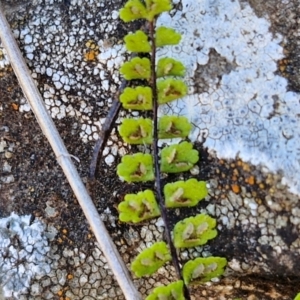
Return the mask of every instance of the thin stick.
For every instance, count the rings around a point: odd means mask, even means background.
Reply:
[[[12,34],[9,26],[0,8],[0,37],[9,57],[10,61],[24,93],[37,119],[42,130],[49,142],[63,170],[94,233],[102,251],[106,258],[123,292],[126,299],[131,300],[140,300],[141,298],[130,278],[128,271],[106,229],[104,224],[101,220],[97,211],[91,199],[86,190],[66,148],[43,102],[43,100],[33,80],[30,75],[30,72],[24,60],[16,42]]]
[[[95,179],[95,173],[98,161],[101,160],[103,151],[110,133],[112,129],[112,127],[118,115],[121,105],[120,101],[117,99],[115,99],[109,111],[102,129],[101,130],[99,138],[96,143],[94,147],[93,153],[90,165],[89,173],[89,177],[90,181]],[[118,98],[119,93],[125,88],[126,84],[126,80],[123,80],[120,87],[116,98]]]
[[[183,280],[180,266],[179,261],[176,250],[171,237],[171,233],[169,229],[170,225],[168,218],[167,211],[164,204],[162,193],[161,180],[160,173],[158,149],[158,104],[156,79],[156,55],[155,32],[155,20],[149,23],[149,33],[152,46],[151,57],[151,81],[153,93],[153,150],[155,173],[155,181],[158,199],[159,204],[163,221],[165,225],[166,231],[165,231],[167,242],[169,246],[172,258],[172,262],[175,268],[178,279]],[[189,291],[184,283],[184,294],[186,299],[190,300]]]

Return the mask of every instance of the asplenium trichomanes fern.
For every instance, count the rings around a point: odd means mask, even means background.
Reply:
[[[187,218],[177,223],[174,228],[172,237],[169,228],[167,209],[194,206],[207,195],[207,191],[205,182],[194,179],[169,183],[161,187],[161,173],[178,173],[190,170],[199,160],[198,150],[193,149],[192,143],[186,141],[163,148],[159,154],[158,139],[164,139],[177,138],[186,139],[193,125],[184,117],[174,116],[163,116],[158,119],[158,106],[183,97],[187,94],[187,86],[180,78],[185,74],[185,67],[181,62],[169,57],[160,58],[156,64],[156,48],[180,43],[181,35],[171,28],[163,26],[156,28],[156,20],[160,13],[171,10],[171,0],[129,0],[120,11],[120,16],[123,21],[128,22],[139,19],[145,19],[149,28],[147,33],[141,30],[126,35],[124,39],[127,51],[140,54],[123,64],[120,71],[126,80],[142,80],[147,83],[141,86],[125,88],[119,97],[124,109],[144,111],[152,110],[152,119],[148,118],[125,119],[119,128],[119,132],[125,142],[129,144],[144,145],[152,145],[152,154],[137,153],[123,156],[121,162],[117,168],[117,174],[126,182],[138,182],[155,181],[155,192],[149,189],[140,192],[136,194],[127,194],[118,207],[120,220],[124,222],[137,223],[161,215],[165,224],[167,243],[161,241],[155,243],[150,247],[139,254],[132,263],[131,268],[137,277],[149,275],[155,272],[168,261],[172,261],[178,276],[178,281],[155,289],[147,298],[148,300],[161,299],[190,299],[187,285],[197,282],[204,282],[221,275],[226,265],[226,259],[219,257],[198,258],[187,262],[181,270],[177,253],[180,248],[194,247],[205,244],[217,235],[216,226],[216,220],[205,214],[201,214]]]

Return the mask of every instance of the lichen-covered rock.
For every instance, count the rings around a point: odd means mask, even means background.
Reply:
[[[177,101],[168,104],[160,112],[161,116],[170,111],[188,117],[194,126],[190,139],[204,142],[209,154],[198,143],[195,147],[201,155],[197,180],[206,180],[209,185],[209,196],[192,209],[194,213],[205,212],[217,219],[218,237],[205,246],[182,251],[182,261],[202,255],[225,256],[229,263],[223,279],[208,286],[191,289],[194,299],[232,299],[236,298],[292,300],[299,291],[300,219],[299,198],[299,100],[298,17],[300,13],[298,0],[282,1],[196,1],[174,1],[175,7],[170,17],[164,14],[157,25],[173,27],[184,36],[180,44],[170,48],[161,48],[158,59],[167,56],[182,61],[186,68],[185,81],[189,88],[189,95],[183,102]],[[71,153],[79,157],[81,161],[78,167],[83,178],[87,174],[92,144],[97,138],[120,82],[118,71],[125,58],[125,50],[120,41],[136,25],[131,23],[124,25],[118,18],[118,11],[123,1],[47,1],[3,1],[12,28],[44,99],[46,105]],[[35,215],[56,230],[55,239],[48,242],[51,272],[45,275],[32,274],[30,285],[23,289],[11,288],[2,277],[0,291],[13,294],[23,290],[17,299],[52,299],[59,297],[82,299],[88,296],[95,299],[124,299],[101,253],[48,145],[37,124],[9,66],[5,51],[0,47],[0,146],[0,159],[1,179],[13,175],[14,181],[0,181],[0,215],[7,218],[13,210],[20,216]],[[123,194],[137,190],[124,191],[124,186],[116,177],[114,169],[120,156],[132,151],[121,140],[114,129],[104,151],[105,160],[97,174],[97,185],[94,189],[93,198],[125,262],[129,265],[132,256],[162,237],[164,229],[159,219],[136,227],[117,223],[116,204]],[[136,279],[135,283],[143,295],[147,295],[158,283],[167,284],[175,279],[172,267],[165,267],[155,276],[144,279]],[[173,224],[186,215],[184,211],[170,215]],[[47,207],[54,207],[57,213],[49,215]],[[29,259],[19,265],[30,265]],[[5,152],[13,153],[11,157],[6,157]]]

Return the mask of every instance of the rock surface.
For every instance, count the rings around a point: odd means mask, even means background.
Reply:
[[[161,111],[171,110],[188,116],[196,126],[191,137],[201,154],[198,179],[207,180],[210,195],[195,208],[170,214],[173,224],[183,217],[204,211],[217,218],[219,235],[206,246],[181,253],[182,259],[213,254],[226,257],[229,262],[225,276],[219,280],[192,290],[194,299],[292,299],[300,289],[299,265],[300,247],[300,214],[299,129],[300,91],[299,28],[300,0],[243,1],[217,0],[193,1],[176,1],[170,17],[163,15],[159,22],[174,27],[184,35],[181,45],[165,51],[183,61],[188,68],[186,79],[190,89],[190,96]],[[73,194],[46,139],[43,135],[19,86],[3,50],[0,45],[0,239],[0,299],[125,299],[113,277]],[[118,11],[123,1],[79,1],[6,1],[2,3],[13,31],[49,111],[70,153],[81,160],[75,163],[82,178],[86,182],[92,150],[120,82],[118,68],[127,56],[121,43],[123,35],[132,29],[132,24],[124,24],[118,18]],[[162,239],[164,230],[159,219],[136,227],[119,223],[116,206],[127,192],[141,190],[142,186],[125,185],[118,179],[115,170],[122,154],[132,150],[123,144],[117,133],[117,126],[126,113],[122,110],[104,151],[104,159],[97,170],[96,181],[91,189],[94,202],[128,268],[133,257],[154,241]],[[148,294],[153,287],[174,280],[174,269],[168,265],[152,277],[133,280],[143,295]]]

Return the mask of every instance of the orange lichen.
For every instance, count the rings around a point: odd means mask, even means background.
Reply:
[[[85,60],[88,61],[94,61],[97,55],[98,55],[97,51],[91,50],[89,51],[87,51],[84,55]]]
[[[240,186],[236,184],[233,184],[231,187],[233,192],[237,194],[240,192]]]
[[[254,185],[255,181],[255,180],[254,176],[251,176],[247,178],[246,177],[245,182],[251,185]]]
[[[92,61],[96,60],[97,56],[99,53],[99,48],[95,41],[91,40],[88,40],[85,44],[85,45],[87,48],[87,49],[84,54],[84,60],[87,61]]]
[[[57,293],[58,296],[62,296],[63,294],[63,290],[59,290]]]
[[[75,277],[71,274],[68,274],[67,277],[68,280],[70,280],[74,278]]]
[[[11,105],[13,110],[18,111],[19,107],[20,106],[16,103],[12,103]]]
[[[245,163],[243,163],[243,170],[249,172],[251,171],[250,168],[249,164]]]

